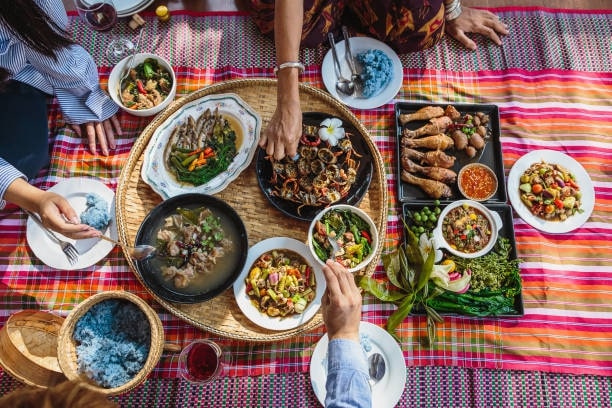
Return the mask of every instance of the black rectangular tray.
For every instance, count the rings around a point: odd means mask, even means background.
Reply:
[[[499,232],[499,236],[507,238],[510,242],[512,246],[510,253],[511,259],[517,259],[516,243],[513,222],[512,206],[504,203],[492,203],[483,203],[487,208],[498,213],[502,219],[503,225]],[[487,316],[487,318],[502,317],[519,317],[524,315],[524,307],[522,294],[522,290],[515,298],[515,308],[518,314],[504,314],[496,316]],[[418,211],[422,210],[424,206],[429,205],[422,203],[406,203],[402,205],[402,213],[405,220],[412,211]],[[424,314],[424,311],[414,310],[412,314]],[[448,204],[440,203],[440,209],[443,210]],[[439,313],[442,315],[452,315],[457,313]]]
[[[412,113],[426,106],[438,106],[445,108],[449,105],[454,106],[462,115],[483,112],[489,116],[490,139],[486,140],[485,147],[474,158],[470,158],[462,152],[457,152],[451,148],[444,152],[456,157],[455,165],[451,169],[457,173],[463,166],[473,162],[479,162],[487,165],[492,168],[498,179],[498,188],[496,194],[485,202],[496,202],[505,203],[507,199],[502,151],[500,136],[500,129],[499,110],[496,105],[488,104],[433,103],[417,103],[397,102],[395,106],[397,145],[397,175],[398,197],[399,202],[434,201],[417,186],[402,181],[401,176],[401,147],[402,129],[407,128],[413,130],[425,125],[428,121],[419,121],[409,122],[405,125],[400,124],[399,115],[403,113]],[[449,198],[440,200],[442,202],[449,202],[464,198],[459,191],[456,182],[451,187],[453,195]]]

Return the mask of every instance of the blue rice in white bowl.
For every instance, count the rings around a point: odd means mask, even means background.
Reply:
[[[361,96],[365,98],[370,98],[378,95],[391,81],[393,77],[393,65],[391,60],[383,51],[376,49],[372,49],[367,51],[357,54],[356,59],[360,63],[362,68],[361,73],[364,82]]]

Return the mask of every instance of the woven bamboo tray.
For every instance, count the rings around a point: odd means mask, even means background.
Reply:
[[[156,128],[184,104],[208,95],[223,93],[236,93],[262,117],[262,129],[265,129],[276,108],[276,81],[269,79],[239,79],[211,85],[175,101],[146,127],[132,148],[131,153],[120,174],[116,194],[116,216],[119,239],[124,244],[133,244],[142,221],[152,208],[163,200],[140,178],[140,171],[147,145]],[[242,340],[265,342],[281,340],[315,329],[323,323],[320,311],[308,322],[297,328],[284,331],[273,331],[259,327],[246,318],[241,312],[230,289],[212,300],[195,304],[178,304],[165,301],[150,290],[151,295],[164,307],[179,318],[200,328],[221,336]],[[309,223],[288,217],[272,206],[258,187],[254,159],[249,167],[223,191],[215,195],[233,207],[242,218],[247,229],[250,246],[268,237],[287,236],[306,242]],[[359,207],[372,217],[381,237],[385,237],[387,224],[387,192],[383,161],[379,151],[363,125],[346,107],[321,90],[301,83],[300,94],[302,110],[325,112],[338,117],[349,123],[360,132],[370,149],[374,169],[370,186]],[[382,249],[381,243],[371,264],[360,273],[371,275],[379,262]],[[134,260],[124,251],[125,256],[138,279]]]

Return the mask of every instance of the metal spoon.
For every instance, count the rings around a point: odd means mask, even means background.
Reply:
[[[351,80],[347,79],[343,76],[336,50],[336,46],[333,34],[328,32],[328,37],[331,47],[333,57],[336,68],[337,81],[336,82],[336,89],[341,93],[350,96],[354,94],[355,90],[355,84]]]
[[[346,56],[352,74],[351,79],[355,85],[355,89],[360,94],[363,83],[363,80],[361,75],[357,72],[354,60],[351,49],[350,42],[350,37],[346,26],[342,26],[342,30],[344,39],[345,40]]]
[[[371,387],[379,381],[380,381],[385,374],[386,368],[384,357],[379,353],[374,353],[368,357],[369,372],[370,378],[369,382]]]
[[[121,242],[112,239],[102,234],[99,238],[118,245],[127,250],[130,256],[136,260],[142,261],[151,257],[154,256],[157,250],[155,247],[148,245],[138,245],[134,247],[122,244]]]
[[[125,71],[120,80],[119,87],[119,97],[123,104],[124,102],[123,98],[123,83],[129,76],[131,70],[132,70],[133,66],[132,66],[134,58],[139,48],[143,30],[143,27],[140,28],[137,41],[129,60],[127,62]]]

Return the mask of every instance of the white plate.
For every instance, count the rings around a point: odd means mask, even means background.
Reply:
[[[221,191],[232,181],[239,176],[242,171],[249,166],[257,147],[261,125],[261,120],[258,114],[236,94],[221,94],[209,95],[190,102],[181,107],[161,124],[155,130],[147,146],[141,171],[141,177],[156,192],[165,199],[181,194],[192,193],[200,193],[212,195]],[[226,170],[208,182],[199,186],[178,182],[172,173],[168,171],[164,162],[164,151],[174,128],[185,121],[190,114],[195,119],[209,107],[213,112],[216,107],[224,117],[232,117],[238,122],[241,128],[242,138],[240,146],[237,146],[237,155]]]
[[[588,174],[579,162],[567,155],[553,150],[536,150],[526,154],[516,161],[509,173],[507,187],[508,191],[508,195],[513,207],[518,214],[526,223],[539,230],[550,233],[563,233],[572,231],[583,225],[588,219],[593,211],[595,200],[594,186]],[[520,198],[519,188],[521,175],[533,164],[543,160],[548,163],[561,165],[574,175],[582,193],[581,206],[582,212],[569,217],[564,221],[548,221],[534,215],[530,211]]]
[[[72,266],[58,244],[50,238],[48,234],[34,221],[28,217],[26,235],[28,243],[37,258],[50,267],[63,270],[79,270],[95,264],[106,256],[113,248],[114,244],[98,238],[75,240],[57,233],[58,237],[73,243],[79,252],[79,261]],[[84,178],[72,178],[60,182],[47,190],[56,193],[66,198],[79,216],[86,208],[86,197],[88,193],[96,193],[108,202],[111,221],[107,230],[102,232],[117,241],[117,233],[115,217],[115,207],[114,192],[100,181]]]
[[[401,62],[397,54],[386,44],[378,40],[367,37],[350,37],[352,55],[356,58],[358,54],[369,50],[376,49],[383,51],[391,60],[393,65],[393,77],[387,86],[378,95],[368,98],[340,95],[336,89],[335,85],[337,80],[336,72],[331,49],[325,55],[322,65],[322,75],[325,86],[329,93],[337,99],[348,106],[360,109],[371,109],[379,107],[387,103],[393,99],[401,88],[403,81],[403,70]],[[350,79],[351,73],[345,54],[345,41],[336,42],[336,48],[343,76]]]
[[[154,0],[115,0],[113,1],[118,17],[120,18],[130,16],[141,11],[150,5]]]
[[[383,355],[386,365],[385,375],[372,388],[372,403],[375,408],[395,407],[403,393],[406,381],[406,364],[401,348],[391,335],[379,326],[366,322],[360,322],[360,334],[362,346],[368,356],[377,352]],[[326,394],[327,364],[328,337],[326,333],[318,342],[311,357],[310,370],[311,384],[320,403],[324,405]]]
[[[244,315],[254,323],[264,328],[272,330],[287,330],[295,328],[309,321],[317,312],[321,305],[321,299],[326,287],[325,279],[321,269],[317,262],[310,253],[308,248],[304,243],[292,238],[284,237],[274,237],[259,242],[249,249],[247,259],[244,267],[240,275],[234,284],[234,293],[237,303]],[[316,296],[303,313],[281,318],[277,317],[271,317],[258,311],[251,303],[251,301],[246,291],[246,285],[245,280],[253,264],[260,255],[275,249],[286,249],[297,253],[304,257],[304,258],[313,269],[316,279]]]

